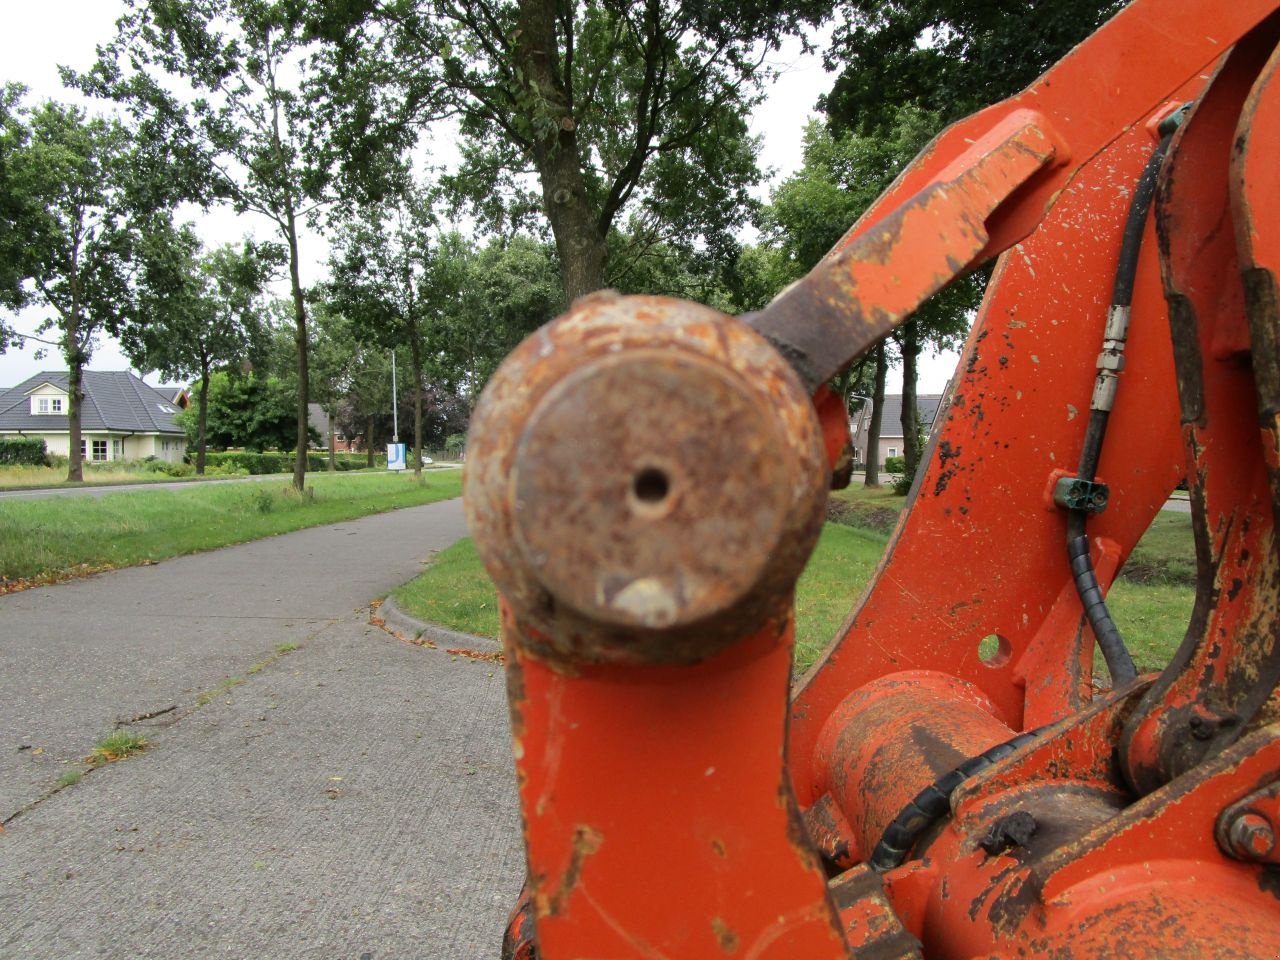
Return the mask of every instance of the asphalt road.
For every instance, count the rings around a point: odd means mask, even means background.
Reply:
[[[519,888],[523,869],[501,669],[403,643],[367,624],[367,602],[413,575],[428,555],[464,534],[460,501],[450,501],[303,531],[213,552],[0,597],[0,935],[0,958],[272,957],[283,958],[496,958],[507,912]],[[145,733],[151,744],[143,754],[93,770],[75,785],[57,789],[60,777],[79,768],[99,737],[116,726]]]
[[[250,476],[218,478],[204,480],[185,480],[93,485],[74,487],[52,487],[25,489],[0,490],[0,499],[30,499],[51,497],[98,496],[119,492],[160,489],[193,489],[205,484],[241,483],[271,481],[289,482],[290,474],[266,474]],[[381,475],[382,471],[343,472],[344,476],[370,476]],[[449,464],[428,468],[437,470],[460,469],[460,464]],[[329,475],[328,471],[315,471],[307,473],[308,477]]]

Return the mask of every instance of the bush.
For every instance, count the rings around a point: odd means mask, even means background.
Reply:
[[[900,475],[905,474],[905,458],[902,456],[888,456],[884,462],[884,469],[887,473]]]
[[[206,453],[206,465],[221,468],[227,467],[253,475],[258,475],[291,472],[294,464],[294,457],[292,453],[272,452],[244,452]]]
[[[910,491],[914,479],[905,475],[895,477],[892,482],[892,489],[894,494],[898,496],[906,496]]]
[[[44,439],[29,437],[0,437],[0,465],[43,466],[49,465],[49,457]]]
[[[464,453],[466,442],[466,434],[451,434],[445,438],[445,451],[448,456],[454,459],[460,458]]]
[[[160,460],[156,460],[145,463],[146,472],[157,473],[176,478],[194,475],[195,469],[193,465],[182,462],[171,462]]]
[[[206,452],[206,472],[216,472],[220,474],[237,473],[256,475],[283,473],[292,473],[296,459],[292,452],[262,452],[241,451],[237,452]],[[361,456],[339,455],[335,460],[336,469],[341,472],[365,467],[365,458]],[[307,453],[307,470],[320,471],[328,469],[328,455],[324,453]]]

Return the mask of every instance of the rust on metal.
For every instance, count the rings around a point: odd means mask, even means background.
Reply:
[[[528,875],[503,948],[508,960],[633,960],[1047,957],[1221,958],[1280,954],[1280,701],[1275,674],[1280,658],[1280,319],[1274,164],[1280,147],[1277,0],[1137,0],[1024,93],[947,130],[907,170],[818,270],[749,322],[668,298],[595,295],[529,338],[493,377],[473,418],[465,484],[468,519],[498,589]],[[822,382],[966,268],[1005,249],[924,457],[924,471],[875,579],[831,646],[789,699],[795,624],[793,589],[824,517],[825,490],[848,477],[848,414]],[[1181,476],[1188,475],[1202,584],[1186,640],[1168,671],[1113,692],[1091,682],[1093,644],[1065,558],[1065,517],[1046,493],[1078,458],[1129,194],[1165,116],[1200,98],[1173,146],[1161,190],[1158,238],[1138,262],[1123,383],[1097,471],[1113,493],[1109,510],[1090,520],[1092,561],[1105,591]],[[913,819],[908,862],[876,876],[864,862],[888,826]],[[988,749],[1034,726],[1008,753]]]
[[[1163,173],[1156,211],[1166,292],[1179,308],[1172,313],[1175,354],[1183,358],[1179,371],[1190,496],[1198,559],[1197,602],[1187,634],[1172,663],[1153,686],[1124,734],[1123,757],[1129,782],[1142,794],[1158,788],[1241,737],[1280,680],[1280,546],[1276,541],[1276,504],[1257,425],[1258,395],[1251,366],[1240,357],[1239,338],[1249,339],[1235,234],[1219,227],[1242,211],[1233,208],[1230,195],[1232,148],[1250,126],[1242,111],[1280,36],[1280,28],[1271,24],[1238,43],[1175,138]],[[1230,469],[1210,469],[1212,463],[1231,464]]]
[[[657,297],[627,298],[604,292],[582,300],[566,315],[535,334],[508,358],[490,382],[475,413],[465,486],[468,519],[483,560],[519,619],[546,640],[540,654],[571,662],[686,662],[705,658],[783,611],[821,525],[829,470],[815,411],[791,370],[763,340],[739,322],[705,307]]]
[[[1280,779],[1251,793],[1222,811],[1217,822],[1217,839],[1223,850],[1236,858],[1259,863],[1280,864],[1280,841],[1277,837],[1277,830],[1280,826]]]
[[[811,391],[818,388],[904,321],[922,303],[968,269],[988,243],[985,220],[1004,201],[1039,171],[1052,163],[1059,150],[1040,115],[1017,110],[1004,120],[998,135],[983,144],[987,151],[950,178],[930,185],[858,237],[836,257],[820,264],[800,283],[789,288],[750,322],[790,361]],[[911,262],[911,271],[903,270],[903,261]]]

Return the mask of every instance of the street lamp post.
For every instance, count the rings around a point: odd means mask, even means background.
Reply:
[[[392,368],[392,396],[393,418],[393,442],[399,443],[398,430],[398,403],[396,381],[396,363],[395,350],[391,350]]]

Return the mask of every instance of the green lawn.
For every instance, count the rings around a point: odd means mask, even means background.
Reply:
[[[461,491],[461,471],[443,471],[424,476],[420,484],[410,475],[380,473],[309,475],[307,491],[300,495],[293,490],[287,476],[239,483],[190,485],[182,489],[123,492],[99,496],[0,499],[0,593],[30,580],[43,581],[97,570],[134,565],[399,508],[456,497]]]
[[[851,610],[874,571],[888,538],[874,531],[848,526],[847,522],[827,524],[797,588],[797,665],[801,670],[813,662]],[[424,572],[391,594],[404,610],[417,618],[468,633],[497,638],[499,630],[496,597],[471,540],[465,539],[438,554]],[[1109,598],[1112,613],[1142,670],[1157,669],[1167,663],[1184,632],[1195,593],[1187,586],[1172,584],[1145,585],[1121,580],[1114,585]],[[1163,523],[1156,528],[1157,542],[1169,548],[1182,545]]]

